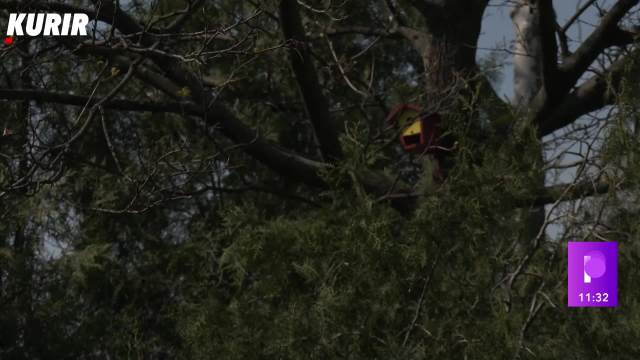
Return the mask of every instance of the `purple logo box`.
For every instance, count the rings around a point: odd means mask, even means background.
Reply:
[[[568,307],[614,307],[618,305],[617,272],[617,242],[568,242]]]

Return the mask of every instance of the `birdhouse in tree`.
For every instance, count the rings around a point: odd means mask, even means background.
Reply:
[[[399,127],[401,129],[400,141],[404,149],[411,152],[421,152],[432,153],[436,151],[436,142],[439,136],[439,130],[440,116],[436,113],[425,115],[419,106],[411,104],[402,104],[394,109],[387,117],[387,122],[391,125]]]

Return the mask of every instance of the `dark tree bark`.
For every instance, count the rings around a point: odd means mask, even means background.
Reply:
[[[454,99],[459,93],[454,94],[455,89],[460,90],[464,82],[473,80],[477,74],[476,57],[476,49],[481,27],[482,17],[488,1],[481,0],[467,1],[454,0],[437,2],[423,1],[411,1],[412,5],[416,7],[422,15],[426,26],[423,30],[405,29],[401,32],[412,44],[421,57],[424,69],[425,92],[427,100],[425,105],[427,110],[436,111],[449,111]],[[464,14],[464,22],[460,18],[460,14]]]

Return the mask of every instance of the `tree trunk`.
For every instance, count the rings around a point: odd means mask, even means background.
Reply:
[[[543,51],[540,10],[536,1],[522,0],[514,6],[511,16],[515,29],[516,37],[514,61],[514,100],[520,117],[514,131],[520,131],[529,125],[529,106],[543,87]],[[525,244],[534,239],[539,240],[538,236],[541,229],[544,225],[545,217],[545,210],[543,206],[529,210],[524,210],[522,216],[525,217],[526,227],[523,235]],[[541,189],[544,187],[544,174],[537,181]],[[539,159],[541,164],[544,160],[542,146],[540,146]]]
[[[476,59],[476,45],[480,34],[482,17],[485,7],[484,1],[470,1],[450,1],[440,9],[425,13],[426,25],[426,32],[411,34],[410,38],[421,56],[424,68],[424,76],[426,87],[426,110],[446,113],[454,110],[455,97],[460,95],[460,91],[465,82],[470,81],[477,72]],[[467,21],[459,21],[458,17],[460,13],[468,14]]]
[[[535,97],[542,85],[542,69],[541,65],[542,53],[541,33],[539,27],[540,23],[538,14],[536,8],[527,1],[523,1],[515,6],[511,14],[512,20],[514,24],[516,39],[514,51],[514,103],[522,113],[526,112],[527,107]]]

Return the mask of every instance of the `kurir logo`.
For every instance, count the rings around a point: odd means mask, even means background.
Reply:
[[[68,13],[64,14],[46,13],[11,13],[9,19],[6,33],[7,37],[3,42],[8,45],[12,44],[15,36],[48,36],[87,36],[87,31],[86,27],[90,20],[88,15],[83,13]]]

